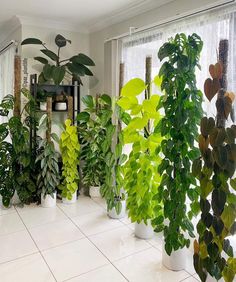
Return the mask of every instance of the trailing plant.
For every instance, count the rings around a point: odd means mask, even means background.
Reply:
[[[78,187],[79,179],[80,179],[78,169],[79,161],[80,145],[78,139],[77,127],[73,125],[71,120],[67,119],[65,122],[65,130],[62,132],[60,140],[60,147],[62,158],[62,164],[63,162],[62,171],[62,182],[59,187],[62,191],[62,197],[71,200],[73,194],[77,191]]]
[[[185,246],[189,246],[190,240],[184,236],[186,231],[192,237],[194,237],[194,228],[191,222],[192,216],[198,212],[199,208],[197,201],[199,192],[196,186],[196,180],[191,173],[190,168],[192,161],[199,156],[199,149],[195,147],[194,143],[198,135],[198,127],[202,113],[201,103],[202,103],[202,92],[196,88],[195,68],[199,67],[199,58],[203,43],[198,35],[194,34],[187,37],[185,34],[178,34],[161,47],[158,53],[158,57],[161,61],[166,60],[161,67],[159,74],[162,78],[161,88],[165,93],[162,102],[165,114],[160,124],[161,134],[164,138],[161,144],[161,148],[163,156],[161,163],[158,168],[158,172],[162,175],[162,180],[156,196],[157,202],[163,202],[164,214],[159,216],[155,219],[156,231],[160,231],[164,230],[165,246],[166,253],[170,255],[173,250],[177,250]],[[191,211],[187,214],[186,201],[187,196],[192,202],[191,207]]]
[[[160,214],[161,210],[156,210],[156,202],[153,198],[157,191],[161,178],[156,169],[160,161],[159,153],[160,149],[161,137],[159,133],[155,132],[155,128],[160,121],[161,117],[160,113],[158,111],[160,104],[160,97],[157,95],[146,96],[141,104],[138,100],[138,96],[148,87],[143,80],[137,78],[131,80],[122,88],[121,97],[117,103],[128,115],[129,122],[128,122],[126,127],[122,130],[124,142],[124,144],[132,144],[132,150],[124,166],[124,188],[127,193],[127,206],[128,214],[132,222],[139,222],[144,221],[147,225],[147,220],[151,220],[156,216]],[[159,80],[158,76],[155,80]]]
[[[236,197],[235,193],[236,187],[236,180],[234,176],[236,164],[236,146],[235,142],[236,134],[236,126],[234,125],[225,128],[225,122],[228,118],[232,109],[232,105],[235,97],[233,93],[227,92],[227,79],[226,75],[227,71],[227,41],[222,40],[220,44],[220,49],[219,62],[214,65],[210,65],[209,70],[211,77],[205,81],[204,90],[206,96],[209,101],[217,94],[216,106],[217,112],[216,119],[209,117],[203,117],[201,121],[201,133],[199,137],[199,147],[202,155],[194,161],[192,169],[194,176],[198,178],[200,182],[200,198],[201,218],[197,225],[197,231],[199,235],[199,240],[194,242],[194,267],[199,276],[202,281],[206,281],[208,274],[218,280],[223,277],[226,282],[230,282],[234,281],[236,270],[236,260],[229,238],[236,233]]]
[[[95,98],[90,95],[85,96],[81,99],[86,107],[84,111],[78,114],[77,118],[78,126],[79,138],[79,142],[81,145],[81,150],[80,159],[83,163],[82,168],[82,182],[85,187],[96,186],[100,186],[104,184],[105,178],[105,164],[104,153],[110,145],[110,136],[107,136],[107,131],[111,124],[112,110],[112,106],[110,96],[104,94],[99,97],[98,96]]]
[[[39,153],[35,162],[38,163],[41,169],[38,175],[37,181],[38,195],[42,194],[44,198],[49,195],[54,198],[54,194],[57,188],[60,183],[60,177],[59,168],[58,164],[60,155],[55,149],[54,143],[52,139],[57,142],[59,142],[59,138],[55,133],[51,133],[51,119],[46,114],[41,117],[39,124],[39,133],[46,133],[44,138],[40,141],[39,146]]]
[[[42,46],[41,53],[47,57],[37,56],[34,59],[42,64],[43,64],[43,69],[39,77],[39,83],[44,83],[52,80],[56,85],[60,84],[64,78],[66,74],[70,75],[73,79],[79,82],[79,84],[82,84],[81,77],[84,76],[93,76],[93,74],[87,66],[93,66],[95,65],[92,59],[82,53],[73,56],[67,59],[61,59],[60,53],[62,48],[66,47],[69,42],[71,45],[71,40],[66,39],[66,38],[59,34],[55,38],[55,43],[58,50],[55,52],[47,48],[46,44],[39,39],[35,38],[28,38],[22,41],[21,45],[37,45]]]

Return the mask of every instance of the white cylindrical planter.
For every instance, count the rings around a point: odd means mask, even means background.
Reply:
[[[125,217],[126,213],[126,201],[124,200],[122,200],[121,203],[122,206],[120,214],[117,214],[115,207],[112,208],[112,210],[108,211],[108,216],[113,219],[120,219]]]
[[[41,195],[41,206],[45,208],[49,208],[57,206],[56,205],[56,192],[52,195],[55,197],[52,197],[52,196],[48,194],[44,197],[42,193]]]
[[[164,247],[164,243],[163,241],[162,256],[162,264],[167,268],[170,270],[175,271],[179,271],[185,269],[186,263],[186,259],[187,255],[186,252],[186,248],[181,249],[176,251],[172,251],[171,255],[169,256],[166,252]]]
[[[45,102],[40,102],[40,110],[42,111],[46,111],[47,109],[47,103]]]
[[[101,198],[100,189],[100,187],[98,186],[90,186],[89,190],[89,194],[91,198]]]
[[[62,111],[63,111],[67,110],[67,106],[66,102],[56,102],[55,105],[55,110]]]
[[[64,204],[74,204],[77,200],[77,191],[72,194],[72,199],[70,200],[66,198],[62,198],[63,205]]]
[[[217,280],[214,278],[209,274],[207,276],[206,282],[224,282],[223,278],[222,278],[219,280]]]
[[[143,221],[139,223],[136,222],[135,225],[135,236],[141,239],[151,239],[153,237],[154,233],[154,232],[153,228],[151,224],[151,220],[147,220],[147,226]]]

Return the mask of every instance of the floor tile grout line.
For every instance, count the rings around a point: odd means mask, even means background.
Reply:
[[[112,264],[115,269],[120,273],[125,280],[129,282],[129,281],[125,276],[112,262],[100,249],[96,246],[84,232],[76,225],[75,224],[72,219],[68,216],[68,217],[75,226],[79,229],[82,234],[84,234],[84,235],[95,248],[108,260],[108,263],[109,261],[111,265]],[[65,215],[67,216],[66,213]]]
[[[56,282],[57,282],[57,280],[53,272],[49,266],[43,255],[37,245],[35,241],[27,227],[20,215],[18,211],[16,210],[18,215],[19,215],[20,218],[23,223],[24,224],[26,229],[28,233],[35,245],[39,252],[39,253],[47,266],[53,277]]]
[[[32,255],[39,254],[38,250],[37,252],[35,252],[21,256],[14,259],[8,260],[9,261],[0,262],[0,266],[1,265],[9,263],[19,260],[23,258],[25,258]]]

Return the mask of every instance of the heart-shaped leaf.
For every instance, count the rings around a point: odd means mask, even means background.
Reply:
[[[206,137],[210,134],[212,130],[215,126],[215,122],[213,118],[211,117],[208,119],[207,117],[203,117],[201,121],[201,127],[200,125],[201,133],[204,137]]]
[[[222,77],[223,69],[222,63],[219,62],[214,65],[212,63],[209,67],[209,71],[211,75],[211,76],[214,80],[215,78],[220,79]]]
[[[214,78],[213,80],[209,78],[205,81],[204,86],[204,92],[208,100],[211,101],[212,99],[216,94],[219,90],[220,88],[220,84],[218,79]]]
[[[220,235],[224,228],[224,224],[222,220],[220,219],[222,218],[218,218],[214,216],[213,219],[212,225],[216,233],[216,235]]]
[[[216,216],[220,216],[222,213],[224,209],[226,201],[226,196],[225,192],[219,189],[214,189],[212,193],[212,208]]]
[[[223,95],[226,97],[229,97],[232,103],[233,103],[235,98],[235,94],[232,92],[227,92]]]

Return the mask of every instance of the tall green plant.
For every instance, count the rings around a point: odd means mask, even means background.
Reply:
[[[158,56],[161,61],[166,59],[161,68],[159,74],[162,78],[161,88],[165,93],[162,102],[165,113],[160,125],[161,133],[164,138],[161,144],[161,148],[163,155],[162,161],[158,168],[158,172],[162,175],[162,180],[156,198],[158,202],[163,202],[164,208],[164,214],[155,219],[156,230],[160,231],[164,229],[165,249],[169,256],[173,250],[177,250],[185,246],[189,246],[190,240],[185,237],[186,230],[192,238],[194,235],[194,228],[190,220],[193,214],[198,212],[199,206],[197,202],[198,191],[195,178],[191,174],[190,167],[193,160],[199,156],[199,150],[195,146],[194,142],[198,135],[198,126],[202,113],[201,103],[202,103],[202,92],[196,88],[195,68],[199,66],[199,58],[203,43],[198,35],[194,34],[188,37],[184,34],[178,34],[159,49]],[[186,200],[187,195],[193,203],[191,204],[192,210],[187,215]]]
[[[212,78],[207,79],[204,86],[205,94],[209,101],[217,94],[216,106],[217,110],[216,121],[211,117],[210,118],[204,117],[201,121],[201,133],[199,137],[199,147],[201,151],[201,156],[195,160],[192,167],[194,176],[198,178],[200,182],[200,198],[201,218],[197,225],[197,229],[199,236],[198,241],[195,241],[194,266],[196,271],[203,282],[207,279],[208,273],[218,281],[222,276],[226,282],[233,282],[236,272],[236,259],[229,238],[236,233],[236,197],[235,193],[236,187],[236,179],[234,178],[236,163],[236,146],[235,142],[236,136],[236,125],[225,128],[225,122],[230,114],[235,95],[226,91],[227,86],[225,82],[226,69],[220,62],[215,65],[210,65],[209,70]]]
[[[42,83],[53,80],[56,85],[60,84],[64,78],[67,73],[75,80],[82,84],[81,77],[84,76],[93,76],[93,74],[87,66],[93,66],[95,65],[92,59],[82,53],[73,56],[67,59],[61,59],[60,53],[62,48],[66,47],[67,43],[71,43],[72,42],[61,35],[59,33],[55,38],[55,42],[57,49],[56,53],[48,48],[45,43],[40,40],[36,38],[28,38],[22,41],[21,45],[37,45],[42,46],[43,49],[40,50],[41,53],[47,57],[36,56],[34,59],[42,64],[43,64],[43,69],[39,77],[39,82]]]
[[[147,86],[143,80],[137,78],[131,80],[122,88],[121,97],[117,103],[130,117],[130,120],[122,132],[124,137],[124,144],[132,144],[132,150],[127,161],[124,165],[124,188],[127,193],[127,206],[128,214],[132,221],[140,223],[143,220],[146,224],[148,220],[152,219],[161,213],[161,209],[157,212],[155,200],[153,198],[157,191],[161,178],[156,169],[160,161],[159,153],[159,149],[161,141],[161,137],[159,133],[154,130],[158,123],[160,122],[161,116],[158,110],[160,101],[160,97],[157,95],[152,95],[151,97],[147,97],[140,103],[138,100],[138,96],[145,90]]]
[[[78,189],[79,178],[80,179],[78,170],[79,162],[80,145],[78,139],[77,127],[73,125],[71,120],[67,119],[65,122],[65,130],[62,132],[60,140],[60,147],[62,158],[62,164],[63,162],[62,171],[62,182],[59,187],[62,191],[62,197],[71,200],[73,195]]]

